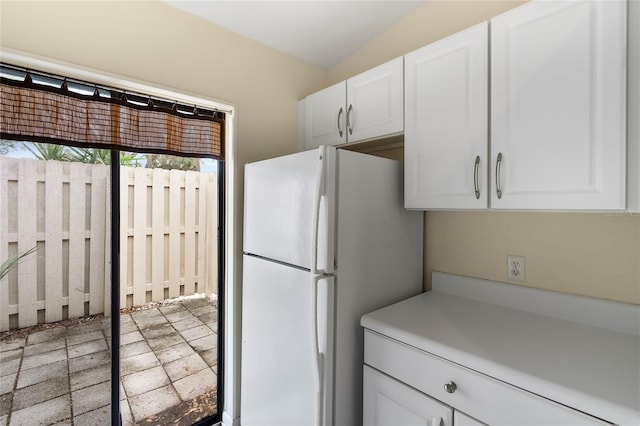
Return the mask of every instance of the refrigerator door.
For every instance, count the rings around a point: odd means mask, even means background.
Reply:
[[[337,263],[336,278],[334,386],[334,426],[362,425],[362,393],[363,331],[359,325],[361,316],[372,311],[420,293],[422,289],[423,229],[423,212],[405,210],[402,198],[403,173],[401,163],[345,150],[340,150],[337,160],[337,174],[340,180],[337,201],[336,230],[336,253]]]
[[[323,356],[317,350],[327,350],[326,333],[334,325],[325,323],[326,313],[333,310],[331,297],[319,296],[316,288],[327,288],[327,283],[321,284],[307,271],[254,257],[244,255],[241,390],[241,422],[242,426],[261,425],[316,426],[322,404],[322,377],[324,370]],[[323,312],[317,313],[318,305]]]
[[[245,165],[245,207],[243,252],[312,270],[312,258],[315,254],[318,260],[317,265],[323,272],[331,272],[333,262],[333,214],[332,190],[334,183],[335,170],[333,164],[335,148],[322,148]],[[314,253],[314,247],[319,247],[318,251]]]

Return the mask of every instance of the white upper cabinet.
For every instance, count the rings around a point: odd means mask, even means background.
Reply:
[[[403,58],[399,57],[347,80],[347,97],[346,116],[347,142],[354,142],[402,132],[404,127],[403,102],[404,95],[403,74]]]
[[[346,142],[345,112],[346,104],[346,82],[343,81],[313,94],[308,96],[305,100],[305,137],[304,150],[315,148],[321,145],[336,145]]]
[[[321,145],[334,145],[378,138],[402,132],[404,124],[403,103],[404,90],[403,77],[403,58],[399,57],[349,79],[310,95],[303,101],[305,106],[298,106],[304,110],[305,121],[298,125],[304,128],[304,142],[301,149],[311,149]]]
[[[431,209],[481,209],[487,207],[488,199],[487,173],[488,163],[488,23],[485,22],[405,55],[405,207]]]
[[[491,20],[491,181],[491,207],[498,209],[600,210],[625,208],[626,149],[625,135],[627,6],[623,1],[569,1],[565,2],[530,2]]]

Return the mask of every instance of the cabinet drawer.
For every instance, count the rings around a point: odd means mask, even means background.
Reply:
[[[370,426],[451,426],[453,413],[452,408],[433,399],[400,382],[365,365],[363,369],[363,426]]]
[[[475,418],[490,425],[606,425],[597,419],[479,373],[399,342],[385,337],[369,330],[365,330],[365,363],[457,409],[470,414]],[[444,385],[454,381],[456,388],[452,394],[447,392]]]

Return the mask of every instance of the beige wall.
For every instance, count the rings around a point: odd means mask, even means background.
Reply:
[[[225,424],[239,416],[239,381],[240,326],[242,221],[243,165],[248,162],[294,152],[297,147],[297,100],[327,85],[326,72],[181,11],[159,1],[24,1],[18,2],[2,0],[0,4],[0,48],[7,50],[16,50],[29,55],[36,55],[104,73],[119,75],[125,79],[202,97],[217,99],[234,105],[236,159],[235,177],[236,200],[231,208],[236,225],[227,244],[233,243],[237,262],[226,272],[234,281],[226,294],[234,300],[227,308],[226,374]]]
[[[42,1],[36,2],[4,1],[0,2],[0,41],[2,48],[11,48],[111,73],[157,85],[233,103],[237,108],[237,145],[240,164],[291,152],[296,150],[297,100],[325,84],[326,72],[268,48],[158,1]]]
[[[334,83],[380,64],[483,21],[521,4],[526,1],[492,1],[472,0],[468,1],[452,0],[430,0],[366,45],[340,63],[329,70],[329,77],[330,83]]]
[[[521,255],[526,257],[526,281],[524,285],[570,293],[640,304],[640,214],[610,215],[603,213],[514,213],[492,212],[426,212],[425,220],[425,289],[431,288],[431,271],[440,271],[506,282],[506,255]],[[517,6],[523,2],[451,1],[432,1],[421,7],[360,50],[329,71],[330,84],[344,79]],[[388,157],[402,157],[402,149],[376,153]]]
[[[23,2],[1,1],[0,6],[1,47],[20,50],[170,88],[228,101],[237,106],[237,132],[238,164],[291,152],[296,148],[296,100],[329,84],[343,79],[516,6],[518,2],[452,1],[430,1],[360,50],[327,73],[156,1],[134,2]],[[527,285],[640,304],[640,216],[608,216],[604,214],[549,213],[435,212],[426,214],[425,288],[430,288],[430,271],[436,270],[506,281],[506,254],[518,254],[527,257]]]

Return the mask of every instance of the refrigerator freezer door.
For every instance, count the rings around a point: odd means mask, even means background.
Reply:
[[[333,266],[333,235],[335,172],[335,148],[322,148],[245,165],[245,207],[243,252],[311,270],[312,246],[317,245],[317,266],[321,271],[331,273]],[[317,232],[314,223],[314,217],[318,217]]]
[[[316,336],[313,321],[314,280],[309,272],[250,256],[244,255],[241,390],[241,422],[243,426],[262,425],[295,426],[316,425],[318,395],[317,390],[317,369],[314,340]]]

